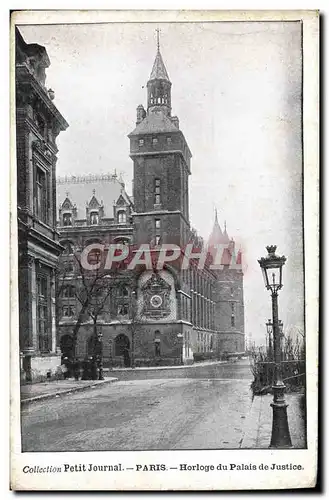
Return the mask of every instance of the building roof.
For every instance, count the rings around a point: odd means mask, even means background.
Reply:
[[[150,80],[161,79],[166,80],[170,82],[169,77],[162,58],[160,51],[158,49],[156,56],[151,73],[149,81]]]
[[[113,206],[119,199],[121,195],[128,205],[132,203],[125,190],[123,182],[115,175],[105,174],[103,175],[69,176],[57,178],[57,212],[67,197],[76,207],[77,211],[77,219],[86,219],[86,207],[94,197],[104,208],[104,218],[114,218]]]
[[[155,109],[149,112],[142,122],[139,123],[136,127],[128,136],[143,134],[151,133],[172,132],[178,132],[179,130],[168,117],[164,114],[162,110],[158,109]]]

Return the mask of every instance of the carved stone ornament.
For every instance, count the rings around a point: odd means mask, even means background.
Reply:
[[[53,155],[49,149],[48,148],[45,141],[36,140],[34,141],[33,142],[33,147],[50,161],[52,160]]]
[[[153,273],[150,279],[142,286],[143,306],[142,311],[142,315],[147,317],[156,319],[165,317],[170,314],[170,295],[171,287],[164,279],[160,277],[158,273]]]

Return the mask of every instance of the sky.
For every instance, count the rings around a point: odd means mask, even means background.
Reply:
[[[258,344],[265,343],[265,321],[272,316],[270,294],[266,291],[257,259],[267,254],[266,245],[277,244],[277,254],[287,256],[283,274],[284,286],[279,295],[279,316],[284,324],[285,333],[294,334],[303,327],[304,306],[303,297],[302,166],[301,91],[302,77],[301,26],[299,22],[211,22],[207,23],[119,23],[75,25],[21,26],[20,30],[26,42],[45,45],[51,62],[47,72],[46,86],[56,91],[54,103],[69,123],[69,128],[58,136],[58,152],[57,175],[100,173],[121,173],[130,194],[133,162],[129,157],[129,142],[127,135],[135,128],[136,108],[140,103],[146,107],[146,86],[156,54],[156,28],[160,29],[160,49],[172,86],[172,114],[179,117],[181,129],[192,152],[189,201],[191,223],[206,240],[212,230],[215,206],[222,229],[226,220],[228,233],[242,250],[244,256],[245,332]]]

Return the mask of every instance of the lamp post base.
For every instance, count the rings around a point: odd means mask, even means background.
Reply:
[[[272,429],[271,442],[269,448],[283,449],[284,448],[291,448],[292,446],[289,429],[288,423],[287,412],[287,403],[275,403],[275,402],[270,404],[273,409],[273,414]]]

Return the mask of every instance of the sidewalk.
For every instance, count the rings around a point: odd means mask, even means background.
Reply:
[[[272,428],[272,408],[270,405],[273,400],[273,396],[269,394],[261,396],[255,396],[251,408],[249,415],[246,421],[246,430],[240,446],[243,449],[247,448],[260,449],[265,449],[269,447],[270,443]],[[299,393],[290,393],[285,395],[286,401],[288,405],[287,411],[289,427],[292,445],[293,449],[306,447],[306,441],[305,428],[301,403],[302,395]]]
[[[21,405],[25,404],[48,399],[62,395],[76,392],[88,389],[102,384],[114,382],[119,379],[112,377],[105,377],[105,380],[81,380],[77,381],[73,379],[63,380],[58,380],[46,382],[24,385],[21,386]]]

